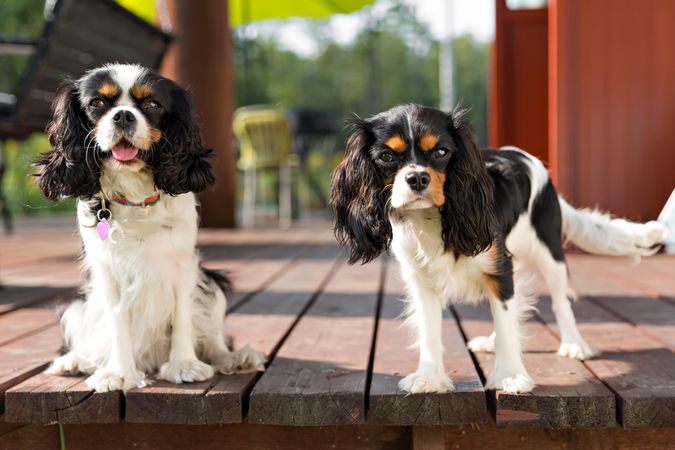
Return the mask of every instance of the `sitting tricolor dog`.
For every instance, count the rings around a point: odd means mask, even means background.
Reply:
[[[408,321],[415,328],[419,359],[417,371],[400,380],[399,387],[408,392],[440,392],[454,389],[443,367],[442,310],[449,303],[467,302],[474,303],[488,297],[494,321],[494,334],[469,341],[470,350],[495,351],[495,364],[488,377],[487,387],[516,393],[532,391],[534,384],[521,361],[520,322],[534,302],[525,285],[532,272],[540,274],[552,296],[552,306],[561,334],[560,355],[580,359],[592,357],[595,353],[579,334],[568,298],[575,298],[568,284],[568,272],[563,251],[563,237],[590,253],[609,255],[652,255],[665,237],[668,230],[658,222],[638,224],[592,211],[575,209],[558,195],[542,162],[520,149],[508,147],[497,150],[479,150],[460,114],[447,114],[435,109],[414,105],[403,105],[354,124],[354,131],[347,143],[345,159],[334,172],[331,199],[336,219],[335,230],[338,240],[350,247],[350,263],[370,261],[390,248],[399,263],[407,287]]]
[[[72,303],[62,316],[66,353],[54,361],[48,371],[54,374],[91,374],[86,383],[97,391],[127,390],[146,385],[146,375],[156,373],[159,378],[175,383],[201,381],[214,376],[214,370],[226,374],[264,369],[265,358],[248,347],[232,352],[226,346],[223,329],[228,281],[223,276],[200,267],[196,245],[198,222],[197,205],[194,193],[206,189],[214,180],[207,158],[211,150],[203,149],[198,126],[193,117],[186,92],[173,82],[136,65],[111,64],[90,71],[77,81],[64,84],[53,102],[53,119],[47,130],[53,150],[39,159],[38,183],[48,199],[78,198],[78,223],[83,246],[82,262],[88,279],[83,299]]]

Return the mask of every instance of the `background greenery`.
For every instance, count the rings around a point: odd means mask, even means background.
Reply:
[[[426,28],[400,0],[388,0],[385,13],[371,14],[369,8],[357,13],[367,16],[368,24],[349,45],[341,45],[327,37],[325,21],[310,21],[309,26],[312,38],[318,43],[319,52],[311,57],[299,55],[282,47],[274,35],[275,22],[264,27],[271,31],[246,40],[241,29],[234,32],[236,79],[236,106],[261,103],[276,104],[286,107],[305,106],[332,112],[342,121],[352,113],[368,116],[400,103],[413,102],[434,106],[438,104],[438,43]],[[470,110],[468,115],[479,143],[485,145],[487,129],[487,77],[489,44],[475,41],[470,35],[454,39],[454,79],[458,104]],[[2,152],[10,167],[3,184],[14,214],[46,213],[73,209],[72,202],[54,204],[44,199],[29,174],[33,172],[31,162],[37,154],[49,150],[47,138],[39,132],[24,142],[7,141]],[[40,35],[43,24],[43,0],[0,0],[0,36],[35,38]],[[0,92],[14,92],[29,58],[22,56],[0,56]],[[153,18],[152,0],[134,1],[120,1],[148,20]]]

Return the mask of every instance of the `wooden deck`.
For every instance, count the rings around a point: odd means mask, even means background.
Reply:
[[[433,395],[405,395],[397,389],[397,381],[416,367],[416,353],[407,348],[408,339],[399,319],[401,286],[394,262],[384,257],[366,266],[347,266],[326,222],[288,230],[222,231],[204,230],[199,239],[207,267],[230,270],[237,290],[230,298],[225,327],[237,347],[248,343],[269,355],[269,366],[263,374],[221,376],[202,383],[175,385],[162,382],[126,393],[91,393],[81,377],[61,378],[41,373],[62,344],[55,311],[67,301],[81,281],[76,258],[80,244],[71,222],[19,227],[16,235],[0,237],[0,372],[0,448],[57,448],[62,435],[69,448],[152,448],[165,447],[296,448],[310,444],[315,448],[422,448],[488,445],[493,448],[581,446],[600,449],[615,445],[664,447],[675,441],[675,258],[663,255],[644,259],[638,266],[631,259],[569,255],[573,283],[581,298],[574,306],[581,331],[592,346],[603,351],[602,356],[585,363],[557,357],[558,334],[547,299],[539,303],[539,313],[528,322],[525,364],[538,386],[532,394],[516,395],[485,391],[482,384],[491,367],[492,355],[468,353],[465,340],[491,332],[489,308],[458,306],[446,312],[444,332],[446,367],[455,381],[456,392]]]

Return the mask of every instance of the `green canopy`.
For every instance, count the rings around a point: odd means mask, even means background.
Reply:
[[[283,19],[293,17],[321,18],[336,14],[348,14],[374,2],[371,0],[229,0],[229,21],[232,28],[251,22],[272,19]]]

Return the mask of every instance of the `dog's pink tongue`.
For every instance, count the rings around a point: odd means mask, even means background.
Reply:
[[[115,146],[112,151],[114,158],[120,161],[129,161],[135,158],[138,153],[138,149],[134,147],[119,146]]]

